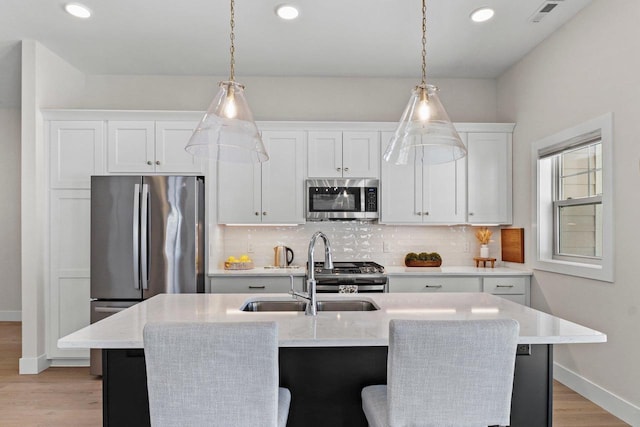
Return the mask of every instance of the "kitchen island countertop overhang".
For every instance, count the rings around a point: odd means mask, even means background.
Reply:
[[[181,294],[175,295],[161,294],[59,339],[58,344],[59,348],[143,348],[142,331],[146,323],[160,321],[199,322],[274,321],[278,323],[280,347],[319,347],[388,346],[388,321],[394,318],[447,320],[509,318],[517,320],[520,325],[519,344],[548,344],[599,343],[606,342],[607,336],[603,333],[487,293],[445,293],[439,294],[400,293],[396,294],[360,294],[340,296],[321,296],[323,300],[340,299],[362,299],[374,302],[380,310],[361,312],[321,312],[316,316],[305,316],[304,312],[244,312],[240,309],[247,300],[279,300],[292,298],[285,294]]]

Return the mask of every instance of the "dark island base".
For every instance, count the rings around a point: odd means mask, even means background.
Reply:
[[[279,350],[280,384],[290,389],[292,397],[288,426],[305,427],[321,426],[350,427],[367,425],[361,406],[360,390],[365,386],[386,383],[387,347],[330,347],[296,348],[286,347]],[[142,349],[104,349],[103,354],[103,426],[150,426],[149,418],[144,353]],[[552,345],[520,346],[517,358],[512,402],[511,427],[539,427],[552,425]],[[203,406],[207,398],[203,396]]]

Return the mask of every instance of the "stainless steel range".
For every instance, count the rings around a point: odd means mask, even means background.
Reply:
[[[385,273],[384,267],[374,262],[356,261],[351,261],[347,262],[333,262],[334,268],[329,270],[323,268],[323,262],[315,262],[314,269],[318,293],[348,293],[387,292],[387,277]]]

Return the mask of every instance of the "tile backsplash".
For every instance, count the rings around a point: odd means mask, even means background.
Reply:
[[[256,266],[272,265],[274,261],[274,247],[281,244],[290,247],[295,253],[293,264],[306,265],[308,245],[311,235],[317,231],[323,231],[330,240],[334,261],[369,260],[388,266],[404,266],[404,256],[409,252],[437,252],[442,256],[443,266],[474,266],[473,256],[479,256],[480,245],[474,234],[477,227],[465,226],[395,226],[353,221],[355,222],[317,222],[296,226],[221,226],[223,252],[217,258],[221,264],[227,256],[247,254],[253,259]],[[490,256],[500,260],[500,235],[498,227],[489,227],[493,232],[492,240],[489,245],[490,249]],[[323,245],[318,241],[315,254],[318,260],[323,259]]]

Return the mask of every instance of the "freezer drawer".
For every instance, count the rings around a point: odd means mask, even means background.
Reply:
[[[90,323],[92,324],[108,317],[134,305],[141,301],[92,301],[91,304]],[[102,375],[102,349],[91,349],[90,354],[90,373],[93,375]]]

